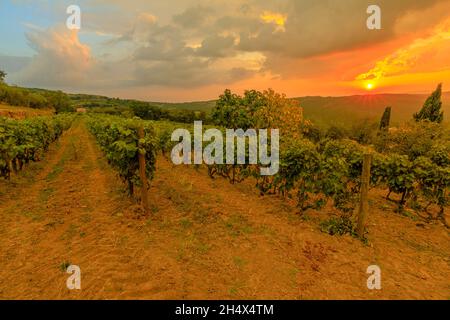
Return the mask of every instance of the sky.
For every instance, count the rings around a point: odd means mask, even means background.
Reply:
[[[315,0],[113,0],[0,0],[0,68],[8,73],[6,81],[11,84],[134,99],[171,102],[215,99],[227,88],[240,93],[247,89],[263,90],[269,88],[293,97],[312,95],[335,96],[375,93],[429,93],[442,81],[445,92],[450,81],[450,0]],[[81,10],[81,30],[70,30],[66,27],[67,9],[71,5],[78,5]],[[374,3],[381,9],[381,30],[368,30],[366,23],[370,15],[366,9]]]

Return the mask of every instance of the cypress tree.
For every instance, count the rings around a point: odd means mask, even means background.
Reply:
[[[443,111],[441,111],[442,103],[441,98],[442,88],[442,84],[439,84],[437,88],[427,99],[424,104],[422,108],[419,112],[414,114],[413,116],[416,122],[424,120],[428,120],[434,122],[441,123],[443,120]]]
[[[391,114],[391,107],[386,107],[386,108],[381,119],[380,124],[379,130],[387,131],[389,129]]]

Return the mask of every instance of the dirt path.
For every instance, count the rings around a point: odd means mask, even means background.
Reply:
[[[309,214],[311,221],[301,219],[290,204],[275,197],[260,197],[250,182],[232,186],[224,179],[210,180],[203,169],[197,170],[183,166],[175,167],[165,159],[159,158],[156,175],[149,193],[152,210],[151,217],[143,217],[137,205],[125,195],[125,187],[119,182],[82,122],[78,121],[51,150],[45,160],[28,168],[11,182],[0,182],[0,299],[63,299],[67,298],[150,299],[205,299],[228,298],[266,299],[423,298],[450,298],[450,248],[448,231],[438,225],[430,225],[423,229],[409,218],[397,216],[389,210],[374,209],[369,219],[371,241],[369,247],[350,237],[332,237],[319,232],[316,221],[328,212]],[[81,290],[67,290],[64,267],[67,263],[80,266],[82,275]],[[369,291],[366,286],[366,268],[372,264],[380,265],[382,272],[382,291]]]

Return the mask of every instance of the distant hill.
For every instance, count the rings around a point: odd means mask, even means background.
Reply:
[[[412,119],[412,115],[416,112],[420,110],[429,94],[371,94],[369,95],[359,95],[339,97],[329,97],[311,96],[296,98],[292,98],[299,101],[304,110],[304,116],[319,125],[324,126],[328,126],[332,124],[341,125],[351,125],[356,121],[370,120],[377,121],[381,118],[385,108],[388,106],[392,106],[391,123],[396,124]],[[180,103],[164,103],[152,102],[152,104],[157,105],[163,108],[174,109],[183,109],[201,111],[210,111],[215,105],[215,100],[207,101]],[[446,122],[450,121],[450,92],[444,92],[442,96],[444,116]]]
[[[171,103],[153,102],[149,102],[153,105],[160,106],[158,107],[169,109],[179,109],[186,110],[199,111],[203,111],[207,112],[211,110],[215,105],[216,101],[215,100],[211,100],[209,101],[185,102],[181,103]]]
[[[375,94],[373,95],[362,95],[339,97],[306,97],[296,98],[304,109],[305,118],[309,119],[318,124],[327,126],[333,124],[350,125],[356,121],[360,121],[365,119],[374,120],[380,119],[386,106],[392,106],[392,124],[397,124],[412,119],[412,114],[420,110],[428,96],[419,94]],[[444,92],[442,98],[445,122],[450,120],[450,92]]]
[[[70,97],[74,105],[78,106],[82,106],[90,108],[101,107],[127,107],[131,105],[136,102],[140,102],[139,100],[125,99],[112,98],[104,96],[97,95],[81,94],[69,94]],[[202,111],[206,112],[211,110],[215,105],[215,99],[210,101],[204,101],[188,102],[174,103],[158,102],[144,101],[151,105],[172,110],[177,109],[181,110]]]
[[[328,97],[312,96],[292,98],[299,101],[304,110],[304,117],[319,125],[327,127],[332,124],[341,125],[351,125],[357,121],[369,120],[376,121],[380,119],[385,107],[392,106],[392,116],[391,124],[397,124],[412,119],[412,115],[422,107],[429,94],[368,94],[366,95],[359,95],[339,97]],[[84,106],[92,108],[99,107],[113,107],[121,109],[127,109],[135,100],[125,100],[94,95],[76,94],[78,95],[70,94],[71,98],[75,106]],[[151,105],[160,107],[164,109],[174,110],[211,111],[217,101],[211,100],[209,101],[204,101],[177,103],[151,102],[147,102]],[[450,119],[450,92],[444,92],[442,96],[443,108],[445,114],[444,118],[447,123]]]

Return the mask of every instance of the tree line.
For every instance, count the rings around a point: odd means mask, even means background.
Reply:
[[[56,113],[66,112],[70,112],[74,111],[69,96],[61,91],[53,91],[22,88],[8,85],[5,81],[6,73],[0,69],[0,102],[14,106],[28,107],[36,109],[43,109],[54,108]]]

